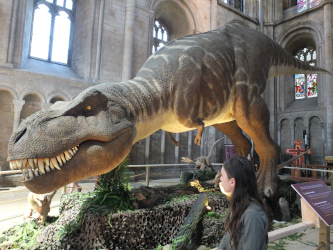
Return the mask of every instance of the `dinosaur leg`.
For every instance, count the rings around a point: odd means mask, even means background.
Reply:
[[[194,140],[195,144],[197,144],[199,146],[201,145],[201,141],[202,135],[204,129],[204,125],[205,125],[202,120],[203,119],[197,118],[189,118],[191,119],[182,122],[183,125],[189,128],[196,128],[198,131],[196,136]]]
[[[238,126],[236,121],[232,121],[230,122],[218,124],[213,125],[213,127],[220,131],[224,134],[230,138],[234,146],[238,156],[240,156],[247,157],[250,152],[252,147],[251,143],[244,135],[242,131]]]
[[[199,147],[201,145],[201,141],[202,135],[204,128],[204,124],[200,121],[202,124],[197,128],[198,130],[196,137],[194,141]]]
[[[273,196],[277,188],[276,184],[277,176],[276,164],[280,154],[280,147],[271,139],[269,131],[269,111],[264,100],[259,96],[252,96],[249,101],[247,94],[240,94],[235,104],[235,116],[238,126],[251,137],[256,147],[256,150],[260,158],[260,168],[257,174],[258,188],[261,191],[268,197]],[[247,93],[245,90],[240,93]]]
[[[166,132],[170,140],[172,145],[179,146],[180,144],[180,142],[175,140],[171,132]]]

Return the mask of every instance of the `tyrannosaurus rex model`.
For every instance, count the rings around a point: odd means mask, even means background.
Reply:
[[[205,126],[212,125],[231,139],[238,154],[245,157],[250,153],[251,143],[243,134],[242,129],[252,138],[260,158],[261,167],[258,173],[258,187],[268,196],[272,196],[276,189],[276,163],[280,153],[278,145],[269,137],[269,111],[261,95],[265,88],[267,79],[281,75],[291,75],[297,73],[327,73],[327,71],[296,60],[293,56],[264,34],[237,24],[231,24],[219,29],[204,33],[188,36],[172,41],[149,58],[134,79],[119,83],[104,83],[88,88],[71,101],[55,103],[50,110],[37,112],[23,121],[10,139],[8,159],[12,168],[24,170],[23,181],[27,188],[36,193],[48,193],[74,181],[108,172],[115,168],[129,153],[133,144],[160,129],[174,133],[179,133],[195,129],[199,130],[194,141],[200,146],[202,132]]]

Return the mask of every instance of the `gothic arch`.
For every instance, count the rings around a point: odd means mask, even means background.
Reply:
[[[63,99],[65,101],[69,101],[70,99],[69,97],[62,93],[55,93],[48,97],[47,102],[50,103],[51,103],[52,99],[57,98]]]
[[[13,99],[18,100],[18,95],[16,91],[12,88],[7,86],[1,85],[0,86],[0,91],[6,91],[10,93],[12,95]]]
[[[277,36],[276,40],[280,45],[286,49],[291,53],[297,52],[293,48],[294,44],[297,44],[298,48],[304,44],[299,44],[301,40],[305,40],[310,39],[310,40],[302,42],[304,43],[309,42],[313,44],[306,44],[308,45],[312,45],[316,50],[318,45],[324,43],[324,34],[325,34],[323,26],[313,21],[309,21],[302,23],[297,23],[288,27],[282,31]]]
[[[178,1],[174,0],[157,0],[152,2],[150,8],[154,11],[155,17],[161,19],[168,27],[170,31],[171,35],[171,39],[175,39],[183,36],[195,33],[203,29],[200,21],[196,20],[200,16],[194,4],[190,4],[185,0]]]
[[[46,98],[45,97],[40,91],[32,90],[27,90],[29,91],[25,91],[21,96],[20,99],[23,100],[25,96],[29,95],[31,94],[36,95],[40,98],[42,103],[45,103],[46,102]]]

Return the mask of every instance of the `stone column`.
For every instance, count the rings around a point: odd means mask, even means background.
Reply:
[[[49,109],[52,104],[53,103],[41,103],[42,110],[45,110]]]
[[[210,29],[212,30],[216,29],[217,24],[216,20],[217,14],[217,0],[211,0],[210,5]]]
[[[150,136],[148,136],[147,138],[146,136],[145,143],[145,164],[149,164],[150,147]]]
[[[126,3],[126,13],[125,26],[124,45],[123,60],[122,77],[123,82],[132,78],[133,59],[134,43],[134,37],[135,15],[135,0],[127,0]]]
[[[161,146],[160,159],[160,163],[163,164],[164,164],[165,148],[166,133],[163,129],[161,132]]]
[[[20,123],[20,116],[23,106],[25,103],[25,101],[23,100],[15,100],[14,98],[13,102],[14,108],[14,114],[13,131],[15,131],[17,129]]]
[[[175,146],[175,163],[179,163],[179,146]],[[176,133],[175,135],[175,139],[176,141],[180,141],[180,138],[179,133]]]
[[[324,75],[326,76],[322,79],[326,80],[324,85],[326,101],[327,113],[326,111],[327,117],[327,133],[326,140],[325,155],[333,155],[333,100],[332,95],[333,97],[332,77],[329,75]],[[326,4],[324,7],[324,18],[325,40],[325,68],[333,74],[333,57],[332,59],[333,52],[332,29],[332,4]]]
[[[292,120],[291,127],[291,147],[294,148],[295,133],[295,131],[296,123],[293,121]]]
[[[16,35],[15,37],[16,32],[17,20],[18,4],[18,0],[13,0],[13,5],[12,10],[10,31],[8,47],[7,56],[7,63],[9,64],[13,64],[14,49],[15,41]]]
[[[277,124],[276,126],[277,132],[277,143],[281,148],[281,124]]]
[[[101,0],[100,3],[99,19],[98,28],[97,44],[96,53],[96,60],[95,71],[95,75],[94,80],[96,81],[99,79],[100,73],[101,55],[102,47],[103,28],[104,12],[105,0]]]
[[[192,137],[192,130],[191,130],[189,131],[188,132],[188,156],[191,160],[192,145],[192,140],[193,142]]]

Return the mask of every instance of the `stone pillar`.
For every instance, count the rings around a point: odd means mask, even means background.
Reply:
[[[18,0],[13,0],[13,5],[12,10],[10,31],[8,47],[7,56],[7,63],[9,64],[13,64],[14,49],[15,41],[16,35],[15,37],[16,32],[17,20],[18,4]]]
[[[333,155],[333,97],[332,76],[326,74],[324,78],[325,80],[325,95],[327,111],[326,110],[327,118],[327,125],[325,155]],[[332,4],[326,4],[324,7],[324,18],[325,40],[325,68],[333,74],[333,57],[332,59],[333,52],[332,29]]]
[[[53,103],[41,103],[42,110],[45,110],[49,109],[52,104]]]
[[[191,130],[189,131],[188,132],[188,156],[191,160],[192,145],[192,140],[193,142],[192,137],[192,130]]]
[[[161,132],[161,145],[160,160],[160,164],[164,164],[165,147],[166,133],[163,129]]]
[[[296,123],[293,121],[292,120],[291,127],[291,147],[294,148],[295,133],[295,131]]]
[[[15,100],[14,98],[13,102],[14,108],[14,114],[13,131],[15,131],[17,129],[20,123],[20,116],[23,106],[25,103],[25,101],[23,100]]]
[[[123,82],[132,78],[133,59],[134,43],[134,37],[135,15],[135,0],[127,0],[126,3],[126,15],[125,26],[124,45],[123,60],[122,77]]]
[[[277,143],[281,148],[281,124],[277,124],[276,126],[277,132]]]
[[[175,146],[175,163],[179,163],[179,146]],[[176,133],[175,135],[175,139],[176,141],[180,141],[180,138],[179,133]]]
[[[145,164],[149,164],[150,147],[150,136],[148,136],[147,138],[146,136],[145,143]]]
[[[100,3],[99,19],[98,28],[97,44],[96,53],[96,60],[95,71],[95,75],[94,80],[96,81],[99,79],[100,75],[101,54],[102,48],[103,26],[104,14],[104,10],[105,0],[101,0]]]
[[[216,19],[217,15],[217,0],[211,0],[210,5],[210,29],[212,30],[216,29],[217,23]]]

